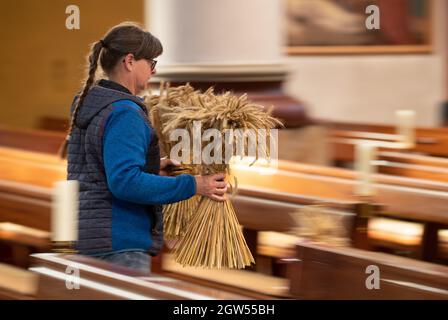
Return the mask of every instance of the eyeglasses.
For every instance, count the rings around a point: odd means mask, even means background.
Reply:
[[[150,63],[151,68],[152,72],[154,70],[157,64],[157,60],[149,59],[146,60]]]
[[[144,59],[147,60],[150,65],[152,71],[154,70],[157,64],[157,60],[151,59]],[[125,59],[123,59],[122,62],[125,62]]]

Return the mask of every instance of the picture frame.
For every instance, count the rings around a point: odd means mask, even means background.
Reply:
[[[430,54],[433,50],[432,27],[433,9],[433,0],[284,0],[286,11],[285,27],[287,34],[287,41],[286,54],[291,55],[321,55],[354,54]],[[369,29],[367,25],[373,21],[378,23],[378,29]],[[372,16],[377,12],[378,16]]]

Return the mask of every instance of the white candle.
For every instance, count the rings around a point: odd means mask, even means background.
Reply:
[[[399,141],[407,145],[407,146],[412,147],[415,145],[415,119],[416,115],[414,110],[397,110],[396,113],[397,126],[396,129],[396,134],[399,135]]]
[[[376,171],[376,167],[375,167],[373,162],[376,158],[376,146],[371,142],[361,142],[356,145],[355,156],[355,168],[357,172],[357,181],[355,193],[358,195],[365,196],[374,195],[374,190],[372,184],[373,179],[373,175]]]
[[[52,240],[60,242],[71,241],[76,241],[78,237],[78,218],[79,198],[78,194],[79,186],[78,181],[74,180],[70,180],[66,181],[60,181],[55,183],[53,190],[52,213]]]

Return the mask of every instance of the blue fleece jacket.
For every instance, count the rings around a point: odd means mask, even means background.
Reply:
[[[113,103],[111,112],[106,123],[103,138],[103,157],[108,186],[113,196],[112,203],[112,244],[113,252],[135,250],[147,250],[151,245],[151,238],[150,234],[151,226],[150,218],[145,209],[145,205],[156,205],[172,203],[187,199],[193,196],[196,191],[196,185],[194,177],[190,175],[181,175],[177,177],[160,176],[144,172],[147,150],[150,143],[151,129],[138,112],[140,108],[137,104],[129,100],[122,100]]]

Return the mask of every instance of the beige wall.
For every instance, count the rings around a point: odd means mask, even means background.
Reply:
[[[448,18],[447,1],[443,0],[434,0],[435,4],[434,9],[435,20],[434,31],[435,45],[433,54],[411,55],[373,55],[343,56],[291,56],[286,59],[291,68],[291,74],[286,86],[289,93],[303,100],[308,104],[310,112],[316,117],[344,121],[352,121],[378,123],[394,123],[394,110],[402,108],[417,110],[417,123],[422,126],[431,126],[439,124],[439,112],[440,104],[448,95],[448,89],[447,78],[448,72],[446,48],[448,37],[446,22]]]
[[[2,42],[0,53],[0,124],[24,127],[35,127],[42,116],[68,117],[68,109],[74,94],[80,88],[80,84],[84,74],[85,58],[88,52],[90,43],[101,38],[104,33],[112,26],[122,21],[129,20],[143,22],[143,2],[139,0],[116,1],[104,0],[10,0],[2,2],[2,8],[0,12],[0,38]],[[65,9],[70,4],[79,5],[81,20],[80,30],[66,30],[65,25],[66,16]]]

